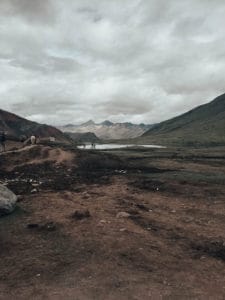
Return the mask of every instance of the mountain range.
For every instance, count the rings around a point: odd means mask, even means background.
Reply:
[[[81,133],[71,132],[64,132],[65,135],[69,137],[74,141],[78,143],[96,143],[100,142],[100,140],[94,133],[90,132]]]
[[[0,109],[0,131],[5,130],[8,136],[19,138],[22,136],[28,137],[33,134],[42,138],[55,137],[57,141],[67,142],[73,139],[80,142],[97,142],[101,139],[121,139],[134,142],[140,143],[168,145],[197,146],[216,146],[225,145],[225,93],[206,104],[197,107],[181,115],[163,122],[153,125],[125,123],[113,123],[107,120],[99,124],[97,124],[91,120],[80,125],[69,124],[58,128],[44,124],[40,124],[26,119],[9,112]]]
[[[91,120],[80,125],[69,124],[67,125],[58,127],[61,131],[69,133],[85,133],[90,132],[94,133],[97,137],[104,140],[115,139],[128,139],[137,137],[141,135],[152,127],[152,125],[138,124],[133,124],[128,122],[124,123],[114,123],[107,120],[103,122],[98,124]]]
[[[175,145],[194,146],[216,146],[225,145],[225,94],[223,94],[212,101],[206,104],[197,107],[181,115],[158,124],[144,133],[140,139],[141,142],[152,143],[158,143],[166,145],[175,144]]]
[[[69,138],[64,135],[60,130],[52,126],[51,126],[44,124],[40,124],[26,119],[9,112],[0,109],[0,131],[5,131],[8,137],[10,138],[17,139],[19,140],[21,136],[28,137],[32,135],[33,134],[39,137],[44,138],[51,137],[55,137],[57,141],[64,142],[68,142]]]

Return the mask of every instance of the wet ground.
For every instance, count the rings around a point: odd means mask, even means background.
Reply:
[[[11,152],[1,157],[0,166],[0,180],[20,196],[17,209],[13,214],[0,219],[0,299],[225,299],[225,255],[225,149],[132,149],[109,151],[102,153],[87,150],[55,149],[48,147],[37,146],[28,148],[20,152]]]

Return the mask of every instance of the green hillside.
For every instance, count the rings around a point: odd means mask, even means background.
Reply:
[[[199,146],[216,146],[225,145],[225,93],[215,99],[211,102],[207,104],[202,105],[184,114],[158,124],[148,131],[141,136],[140,141],[148,143],[158,143],[170,145]]]

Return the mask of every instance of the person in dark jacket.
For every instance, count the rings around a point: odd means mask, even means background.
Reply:
[[[1,131],[0,134],[0,142],[1,152],[5,152],[6,148],[5,147],[6,136],[4,131]]]

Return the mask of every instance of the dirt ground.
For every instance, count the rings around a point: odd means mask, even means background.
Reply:
[[[0,182],[6,185],[20,196],[17,209],[13,214],[0,218],[0,300],[15,299],[72,299],[76,300],[91,299],[101,300],[168,299],[225,299],[225,148],[205,149],[137,149],[100,152],[91,150],[77,150],[44,146],[34,146],[0,155]]]

